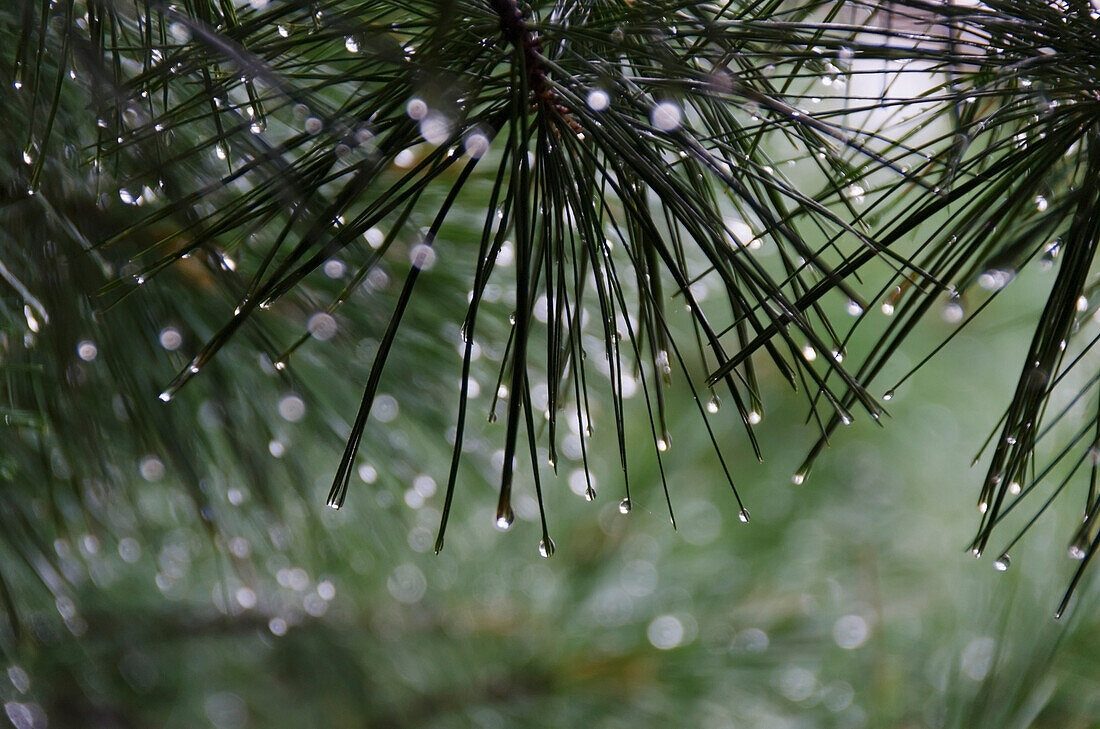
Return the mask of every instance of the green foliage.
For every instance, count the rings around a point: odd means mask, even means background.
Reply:
[[[0,141],[0,378],[6,447],[0,457],[0,592],[8,616],[0,646],[24,651],[43,635],[23,613],[47,591],[74,634],[88,630],[70,596],[83,579],[70,558],[75,543],[92,563],[101,545],[161,542],[193,555],[203,549],[170,526],[190,519],[214,547],[210,575],[222,584],[221,613],[231,613],[228,583],[250,584],[250,564],[231,545],[251,529],[273,554],[325,561],[333,540],[314,518],[319,464],[332,464],[328,503],[336,509],[370,498],[368,483],[421,483],[403,493],[410,507],[440,497],[433,551],[443,551],[450,520],[496,501],[490,521],[504,530],[537,514],[539,551],[554,554],[551,526],[583,539],[583,516],[551,522],[549,477],[568,461],[572,490],[626,513],[649,500],[655,478],[673,526],[682,469],[669,445],[689,443],[731,489],[733,514],[750,519],[741,462],[765,455],[762,415],[791,410],[776,381],[799,391],[817,436],[792,480],[800,485],[852,422],[880,423],[916,371],[1012,293],[1033,337],[1015,359],[1015,388],[986,446],[974,555],[1002,538],[998,569],[1009,567],[1008,550],[1054,505],[1075,500],[1076,517],[1053,519],[1078,566],[1056,612],[1064,612],[1098,545],[1096,473],[1100,420],[1094,407],[1093,260],[1100,230],[1097,10],[1087,2],[996,1],[979,4],[586,2],[285,0],[156,2],[152,0],[17,0],[0,10],[0,100],[9,123]],[[407,531],[370,516],[385,551]],[[170,595],[177,581],[160,552],[158,588]],[[533,668],[523,687],[559,671],[552,665]]]

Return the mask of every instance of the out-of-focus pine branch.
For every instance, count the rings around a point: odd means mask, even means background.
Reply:
[[[1097,415],[1079,412],[1092,396],[1090,321],[1093,253],[1100,231],[1096,11],[1086,3],[992,2],[968,6],[920,2],[703,5],[679,2],[366,2],[343,0],[159,3],[18,0],[0,12],[5,131],[0,208],[5,426],[17,447],[5,451],[4,547],[53,588],[63,579],[46,559],[51,531],[111,509],[114,455],[164,450],[188,500],[218,538],[218,519],[195,463],[218,458],[260,488],[267,480],[255,450],[277,449],[270,411],[247,394],[264,367],[298,392],[279,404],[284,419],[300,418],[307,401],[325,403],[317,417],[346,441],[327,502],[336,509],[352,498],[362,452],[376,450],[394,400],[384,392],[395,371],[437,383],[456,379],[416,353],[433,348],[461,351],[450,462],[436,467],[446,494],[435,549],[442,549],[476,391],[487,388],[490,421],[499,419],[496,526],[511,526],[516,468],[530,474],[540,505],[542,555],[555,549],[541,494],[566,438],[575,433],[590,498],[612,498],[631,511],[632,453],[652,451],[664,482],[663,456],[675,438],[708,438],[722,458],[713,418],[735,417],[759,458],[765,447],[753,432],[764,413],[760,373],[776,373],[804,394],[820,439],[793,478],[800,485],[840,425],[885,415],[884,402],[905,389],[881,378],[910,334],[934,312],[963,328],[1027,266],[1057,267],[1004,417],[991,438],[974,553],[982,554],[1004,516],[1020,508],[1039,516],[1057,496],[1085,491],[1082,527],[1067,539],[1081,575],[1095,550]],[[365,374],[326,393],[335,375],[310,366],[312,342],[328,342],[330,362],[351,356],[337,332],[372,337]],[[218,427],[192,434],[187,383],[201,375],[212,383]],[[673,377],[683,380],[701,426],[696,433],[672,433],[667,415]],[[597,496],[587,464],[597,448],[618,460],[622,483]],[[633,394],[642,398],[650,438],[627,439]],[[726,459],[720,462],[742,521],[750,519]],[[486,349],[498,352],[495,371],[478,379]],[[437,342],[440,322],[450,323],[456,341]],[[146,339],[166,314],[180,322]],[[669,516],[674,521],[672,478],[664,487]]]

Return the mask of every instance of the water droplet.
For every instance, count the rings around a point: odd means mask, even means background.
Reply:
[[[1015,481],[1011,481],[1008,486],[1008,490],[1009,494],[1014,495],[1018,495],[1021,491],[1021,485]]]
[[[1011,563],[1008,553],[1001,555],[993,564],[994,569],[1000,572],[1004,572],[1007,571]]]
[[[348,36],[345,40],[345,46],[346,50],[350,53],[359,53],[359,46],[358,42],[354,37]]]
[[[956,323],[962,320],[965,316],[965,312],[962,306],[956,301],[951,301],[945,305],[942,314],[943,320],[948,323]]]
[[[863,309],[861,305],[857,302],[853,300],[848,300],[846,305],[846,309],[847,313],[851,316],[858,316],[863,313]]]
[[[749,510],[746,508],[741,508],[738,515],[739,520],[743,523],[749,523],[751,516]]]
[[[475,132],[468,135],[464,141],[464,148],[467,155],[474,159],[480,159],[487,151],[490,145],[490,141],[487,135],[480,132]]]
[[[1040,269],[1049,270],[1060,253],[1061,243],[1061,239],[1057,239],[1046,248],[1040,259]]]
[[[409,255],[410,261],[413,267],[425,271],[430,270],[435,264],[437,255],[433,247],[425,243],[421,243],[411,247]]]
[[[894,389],[890,389],[883,394],[882,398],[884,401],[888,401],[892,400],[895,394]]]
[[[887,316],[891,316],[894,314],[895,308],[893,304],[886,300],[881,306],[881,310],[883,314]]]
[[[980,501],[978,505],[978,509],[981,514],[985,514],[988,509],[988,503],[984,501]]]
[[[443,114],[435,111],[431,111],[420,121],[419,128],[421,136],[429,143],[435,145],[442,145],[451,137],[453,130],[453,126],[450,118]]]
[[[794,474],[791,479],[793,484],[798,485],[803,484],[806,478],[806,472],[800,471]]]
[[[505,531],[509,530],[513,526],[515,515],[510,505],[503,513],[498,513],[496,518],[495,525],[498,530]]]
[[[1040,195],[1035,198],[1035,205],[1038,212],[1044,212],[1048,207],[1048,202],[1045,197]]]
[[[760,423],[762,419],[762,414],[755,410],[751,410],[747,415],[747,420],[750,425],[755,425]]]
[[[169,326],[161,330],[158,336],[158,340],[163,349],[169,351],[176,351],[182,344],[183,340],[182,335],[176,328]]]
[[[662,437],[657,440],[656,445],[658,451],[663,452],[667,452],[671,444],[671,438],[669,434],[665,433]]]
[[[27,165],[33,164],[33,159],[31,154],[29,150],[25,150],[22,155],[24,163]]]
[[[1015,272],[1007,270],[997,269],[991,269],[982,273],[978,278],[978,285],[982,288],[988,291],[996,291],[1001,289],[1009,283],[1015,276]]]
[[[632,509],[632,500],[628,497],[621,500],[618,507],[621,514],[629,514]]]
[[[678,105],[672,102],[661,102],[655,106],[651,112],[650,117],[651,121],[656,128],[662,131],[668,132],[676,130],[680,126],[681,120],[681,111]]]
[[[596,493],[594,489],[590,486],[588,486],[584,494],[585,500],[591,502],[596,498]]]
[[[547,537],[542,540],[541,539],[538,547],[540,556],[544,558],[549,558],[555,553],[555,545],[552,539]]]
[[[586,437],[592,437],[593,433],[593,429],[591,425],[592,424],[588,424],[585,430]]]
[[[712,395],[708,401],[706,405],[707,411],[713,414],[719,412],[721,404],[720,398],[716,395]]]
[[[414,97],[407,102],[406,109],[407,114],[412,120],[420,121],[427,115],[429,108],[426,102],[418,97]]]
[[[169,402],[172,398],[172,394],[167,390],[160,393],[159,398],[163,402]]]
[[[1067,552],[1070,559],[1077,560],[1083,560],[1087,555],[1087,551],[1085,547],[1085,541],[1082,539],[1076,541],[1070,545]]]
[[[311,336],[320,341],[326,341],[332,338],[336,333],[338,327],[335,318],[326,312],[319,312],[312,315],[307,323],[307,329]]]
[[[90,340],[84,340],[79,342],[77,348],[77,355],[82,360],[88,362],[95,360],[98,354],[98,349],[95,343]]]
[[[608,93],[601,89],[593,89],[587,96],[586,101],[588,105],[592,110],[597,112],[606,110],[610,103],[610,97]]]

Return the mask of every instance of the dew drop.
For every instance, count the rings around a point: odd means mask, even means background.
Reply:
[[[1043,212],[1047,210],[1048,206],[1048,202],[1046,198],[1042,196],[1037,196],[1035,199],[1035,205],[1038,212]]]
[[[1078,540],[1069,546],[1067,554],[1070,559],[1077,560],[1082,560],[1087,556],[1087,552],[1083,545],[1085,540]]]
[[[540,541],[539,546],[539,553],[541,557],[546,558],[553,556],[555,549],[555,545],[552,539],[547,537]]]
[[[712,395],[708,401],[706,405],[707,411],[713,414],[719,412],[721,404],[720,398],[716,395]]]
[[[762,419],[762,414],[755,410],[751,410],[748,414],[746,419],[750,425],[755,425],[760,423]]]
[[[656,444],[658,451],[663,452],[667,452],[671,444],[671,438],[669,434],[665,433],[662,437],[657,440]]]
[[[467,136],[464,141],[464,149],[469,156],[474,159],[480,159],[488,150],[490,143],[489,139],[484,133],[476,132]]]
[[[806,476],[806,472],[800,471],[794,474],[791,479],[792,483],[796,485],[800,485],[804,483]]]
[[[1011,563],[1008,553],[1001,555],[993,564],[994,569],[1000,572],[1004,572],[1007,571]]]
[[[887,316],[891,316],[894,314],[895,308],[893,304],[889,302],[884,302],[881,306],[881,310],[883,314]]]
[[[620,513],[625,515],[630,513],[632,509],[632,504],[631,499],[628,497],[621,500],[618,506]]]
[[[164,391],[160,393],[159,398],[162,402],[169,402],[172,398],[172,394],[168,391]]]
[[[985,514],[988,510],[988,502],[983,501],[978,504],[978,510],[981,514]]]
[[[846,309],[847,313],[851,316],[858,316],[863,313],[863,309],[861,305],[857,302],[853,300],[848,300],[846,305]]]
[[[681,125],[681,110],[675,103],[669,102],[663,102],[656,105],[651,112],[650,117],[651,121],[656,128],[662,131],[668,132],[676,130]]]
[[[345,39],[345,46],[346,50],[350,53],[359,53],[359,45],[357,40],[353,37],[350,36]]]
[[[889,401],[893,399],[895,392],[892,388],[883,394],[882,400]]]
[[[98,349],[95,343],[90,340],[84,340],[79,342],[77,348],[77,354],[80,359],[86,362],[90,362],[96,359],[98,353]]]
[[[741,508],[738,515],[739,520],[743,523],[749,523],[751,516],[749,510],[746,508]]]
[[[425,243],[421,243],[414,246],[410,249],[409,256],[410,262],[414,268],[426,271],[431,269],[435,264],[437,255],[433,247]]]
[[[591,502],[596,498],[596,493],[593,487],[588,486],[584,494],[585,500]]]
[[[515,515],[511,507],[508,507],[506,511],[497,515],[495,525],[498,530],[505,531],[509,530],[513,526]]]
[[[979,286],[988,291],[997,291],[1003,288],[1014,278],[1015,274],[1013,271],[998,269],[991,269],[984,272],[979,276],[977,281]]]
[[[953,301],[946,304],[942,312],[942,317],[945,322],[950,323],[956,323],[962,320],[965,316],[965,312],[962,306],[957,301]]]
[[[601,89],[593,89],[587,96],[586,101],[588,105],[592,110],[597,112],[606,110],[610,103],[610,97],[607,92]]]
[[[412,120],[420,121],[427,115],[429,108],[426,102],[418,97],[411,98],[406,106],[406,113]]]

